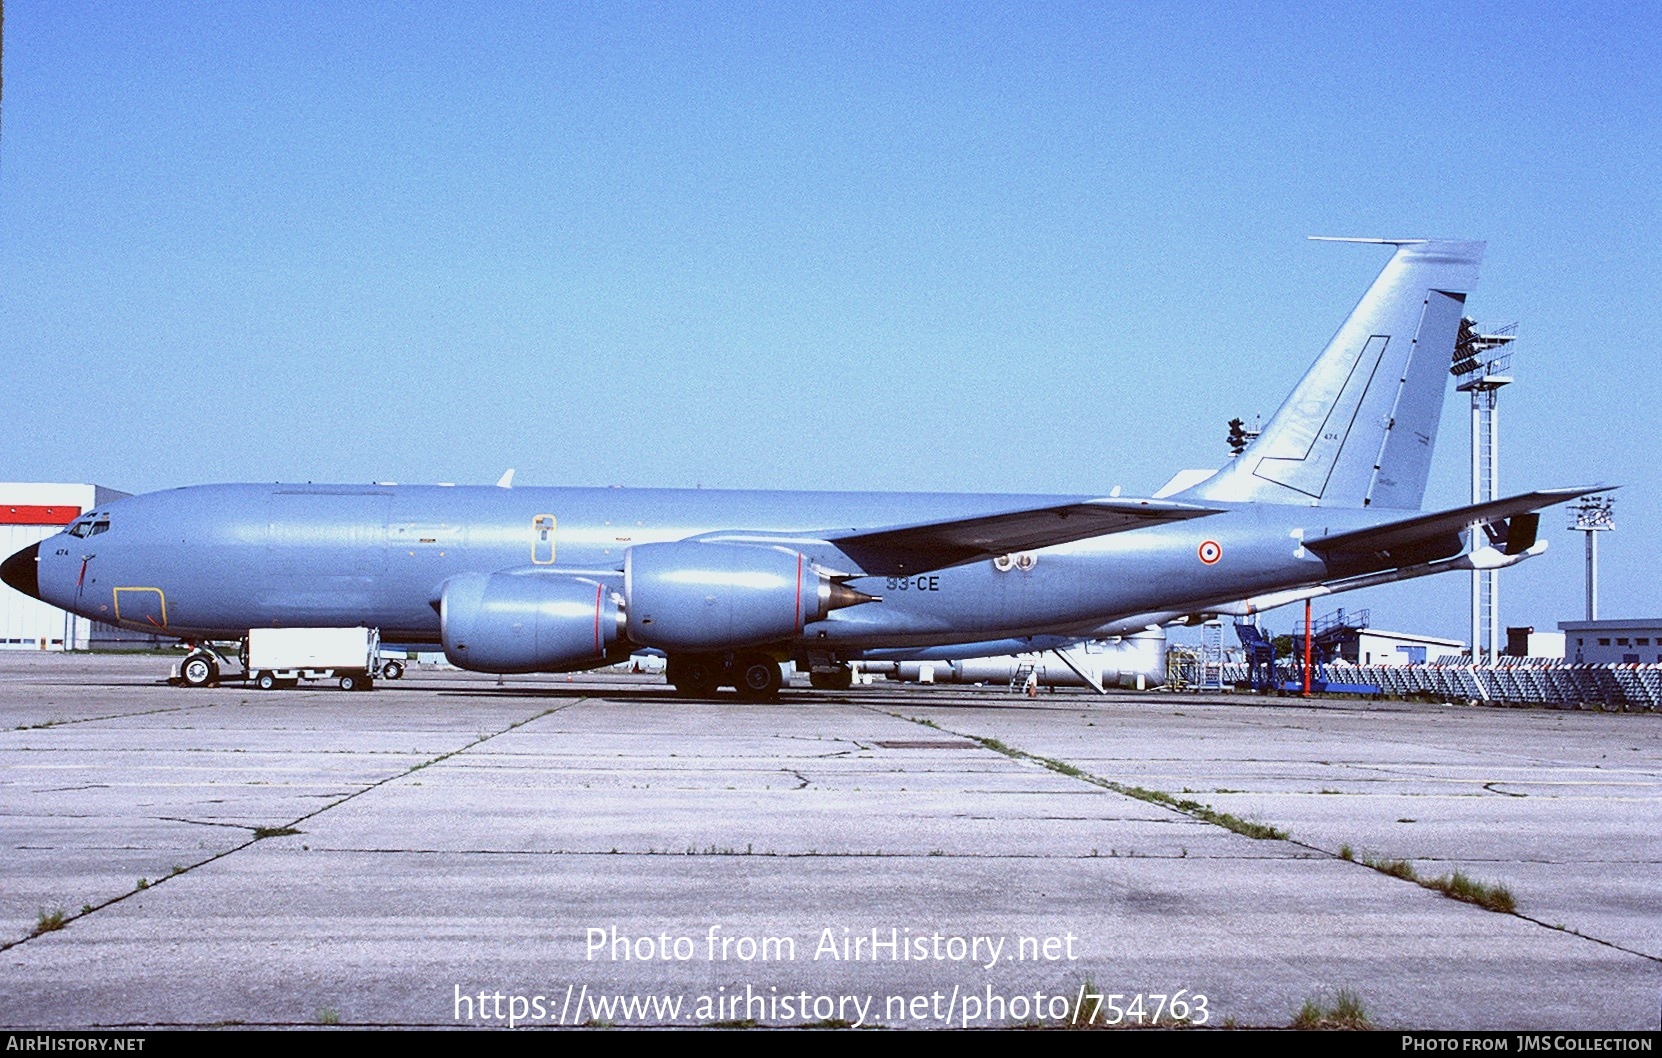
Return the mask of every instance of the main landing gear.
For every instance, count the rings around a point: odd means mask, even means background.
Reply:
[[[733,686],[741,699],[748,701],[771,701],[777,699],[784,682],[780,663],[770,656],[759,652],[731,655],[673,655],[668,660],[665,673],[669,681],[682,697],[709,697],[721,686]]]

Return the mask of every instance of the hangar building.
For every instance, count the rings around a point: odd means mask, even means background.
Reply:
[[[52,536],[85,511],[129,494],[92,484],[30,483],[0,482],[0,558],[7,557],[24,548]],[[161,641],[156,637],[120,631],[114,627],[69,614],[0,584],[0,649],[60,650],[85,649],[96,646],[135,647]]]

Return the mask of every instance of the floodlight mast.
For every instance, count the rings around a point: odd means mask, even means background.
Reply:
[[[1480,333],[1474,320],[1463,318],[1449,371],[1459,379],[1456,389],[1471,395],[1471,502],[1475,505],[1498,498],[1498,391],[1512,381],[1510,344],[1516,339],[1516,323],[1492,333]],[[1498,570],[1474,569],[1471,574],[1471,656],[1474,664],[1485,660],[1491,662],[1499,656],[1499,599]],[[1470,546],[1474,551],[1485,545],[1482,525],[1474,523],[1470,529]]]
[[[1586,498],[1569,509],[1576,514],[1576,522],[1569,528],[1586,533],[1586,621],[1598,620],[1597,593],[1598,574],[1597,541],[1597,532],[1615,529],[1612,515],[1613,497],[1605,494]]]

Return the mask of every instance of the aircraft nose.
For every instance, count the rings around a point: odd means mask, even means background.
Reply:
[[[39,544],[35,543],[15,553],[0,564],[0,580],[17,591],[39,600],[38,567]]]

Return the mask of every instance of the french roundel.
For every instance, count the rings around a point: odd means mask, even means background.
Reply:
[[[1222,558],[1222,548],[1216,541],[1206,540],[1200,544],[1197,550],[1198,557],[1203,564],[1210,565],[1216,564]]]

